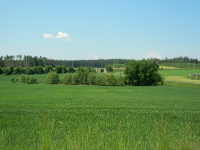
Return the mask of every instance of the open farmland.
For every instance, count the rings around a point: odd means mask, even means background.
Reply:
[[[200,76],[196,77],[197,76],[193,77],[195,76],[191,77],[188,75],[193,74],[195,74],[200,73],[200,69],[182,69],[180,70],[162,70],[159,72],[163,75],[166,82],[170,82],[183,83],[200,84]]]
[[[43,83],[47,75],[38,75],[36,76],[40,84],[29,85],[29,84],[10,83],[11,76],[0,75],[0,130],[1,134],[0,139],[0,149],[116,149],[200,149],[200,99],[200,85],[187,84],[175,86],[171,85],[153,86],[88,86],[48,85]],[[165,76],[187,76],[192,71],[172,70],[163,70],[159,72]]]
[[[189,76],[189,74],[200,73],[200,69],[183,69],[175,70],[171,69],[173,70],[160,70],[159,72],[164,76]]]

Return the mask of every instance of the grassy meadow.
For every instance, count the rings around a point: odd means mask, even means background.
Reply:
[[[159,70],[160,73],[164,76],[189,76],[189,74],[191,74],[200,73],[200,69],[183,69],[175,70],[171,69],[173,70]]]
[[[200,76],[196,77],[193,76],[193,77],[188,76],[191,74],[195,74],[200,73],[200,69],[182,69],[180,70],[160,70],[159,72],[163,75],[166,82],[170,82],[183,83],[200,84]]]
[[[187,83],[183,82],[178,83],[171,80],[166,82],[161,86],[95,86],[73,85],[49,85],[45,84],[46,74],[42,75],[34,75],[37,79],[39,84],[29,84],[11,83],[9,78],[13,77],[18,78],[17,75],[11,76],[0,75],[0,149],[82,149],[86,150],[91,149],[111,149],[115,150],[120,149],[167,149],[186,149],[200,149],[200,91],[200,84]],[[161,70],[160,72],[165,78],[181,76],[185,79],[192,80],[186,77],[191,73],[200,73],[200,70]],[[58,76],[62,77],[63,73]]]

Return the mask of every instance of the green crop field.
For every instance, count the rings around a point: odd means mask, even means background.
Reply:
[[[177,82],[181,83],[185,83],[200,84],[200,76],[196,77],[197,76],[193,77],[190,77],[190,74],[195,74],[200,73],[200,69],[183,69],[179,70],[161,70],[159,71],[161,75],[162,74],[164,77],[165,81],[176,82],[177,84]]]
[[[200,73],[200,69],[181,69],[179,70],[159,70],[160,73],[164,76],[189,76],[189,74],[193,74]]]
[[[199,69],[200,68],[200,64],[190,63],[162,63],[158,65],[161,65],[159,66],[173,67],[178,68],[193,69],[198,68]],[[163,69],[165,69],[164,67]]]
[[[49,85],[45,84],[46,74],[42,75],[34,75],[40,84],[29,84],[11,83],[9,78],[13,77],[18,78],[18,76],[10,76],[0,75],[0,149],[82,149],[86,150],[91,149],[111,149],[115,150],[120,149],[189,149],[200,149],[200,88],[200,84],[185,83],[154,86],[102,86],[64,85],[60,84],[56,85]],[[163,70],[159,72],[164,76],[186,76],[190,73],[198,73],[199,70]],[[60,78],[64,75],[60,73]]]

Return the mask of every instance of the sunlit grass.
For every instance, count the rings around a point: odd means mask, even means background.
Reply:
[[[0,75],[0,149],[107,149],[111,150],[124,149],[187,149],[196,150],[200,149],[200,131],[199,129],[200,103],[199,99],[200,95],[200,84],[192,84],[191,79],[183,75],[189,72],[196,72],[199,70],[170,70],[172,75],[169,77],[170,73],[164,70],[160,72],[165,75],[165,85],[161,86],[142,86],[138,87],[132,86],[107,86],[103,87],[99,86],[73,85],[75,86],[65,85],[48,85],[44,82],[46,78],[47,74],[39,75],[35,75],[39,82],[39,84],[32,85],[15,83],[10,82],[11,76]],[[59,75],[61,78],[64,74]]]
[[[190,74],[199,73],[200,73],[200,69],[183,69],[179,70],[159,70],[159,74],[160,73],[164,76],[189,76]]]
[[[159,69],[176,69],[177,67],[164,66],[159,66]]]
[[[167,76],[164,78],[166,82],[167,81],[180,82],[187,83],[200,84],[200,80],[196,80],[194,77],[194,79],[190,77],[189,79],[189,77],[179,76]]]

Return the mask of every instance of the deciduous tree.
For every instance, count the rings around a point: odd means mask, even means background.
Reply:
[[[155,61],[156,60],[148,60],[142,59],[144,60],[133,60],[126,65],[124,73],[126,76],[125,75],[126,80],[126,84],[131,85],[141,86],[150,85],[162,84],[163,82],[161,75],[157,72],[159,68],[159,67]]]
[[[106,68],[105,66],[106,72],[112,72],[113,70],[111,65],[107,65]]]
[[[49,65],[47,65],[44,70],[45,70],[45,73],[48,73],[53,70],[53,67]]]
[[[60,80],[59,81],[59,77],[57,73],[53,71],[50,71],[48,74],[46,82],[48,84],[58,84]]]

